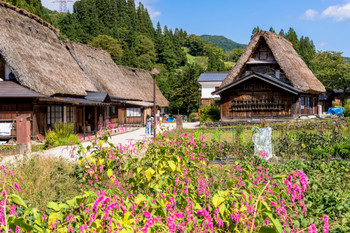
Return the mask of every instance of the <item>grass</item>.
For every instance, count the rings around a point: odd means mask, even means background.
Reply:
[[[51,201],[56,201],[63,202],[81,194],[81,187],[79,184],[78,180],[74,175],[74,171],[72,162],[69,162],[62,159],[42,157],[37,156],[30,158],[26,158],[15,162],[6,166],[12,170],[15,178],[15,182],[17,182],[21,190],[21,196],[26,200],[30,200],[29,206],[36,207],[41,210],[45,209],[47,203]],[[9,191],[15,193],[18,191],[12,190]]]

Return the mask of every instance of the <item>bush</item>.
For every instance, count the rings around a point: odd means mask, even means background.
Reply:
[[[191,122],[193,118],[198,117],[198,114],[196,113],[191,113],[188,118],[188,121]]]
[[[220,120],[220,110],[219,106],[213,104],[205,106],[200,109],[200,121],[203,122],[207,122],[216,121]]]
[[[345,109],[344,114],[345,117],[349,117],[350,115],[350,99],[349,99],[345,101],[344,105]]]
[[[75,145],[79,143],[80,141],[74,133],[74,124],[70,123],[69,124],[59,122],[61,123],[56,123],[54,126],[54,130],[49,129],[45,137],[45,142],[44,149],[48,149],[50,147],[55,147],[65,145],[70,145],[74,144]]]
[[[68,137],[72,134],[74,133],[74,124],[72,123],[65,123],[59,122],[54,125],[54,130],[57,136],[60,137]]]

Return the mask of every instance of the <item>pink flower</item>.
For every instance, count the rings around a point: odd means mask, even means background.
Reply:
[[[19,192],[20,192],[20,190],[19,186],[15,181],[14,185]]]
[[[323,233],[328,233],[329,231],[329,227],[328,216],[326,215],[323,216],[324,223],[324,227],[321,229],[323,229]]]
[[[309,228],[308,229],[308,233],[317,233],[317,229],[315,225],[312,223],[311,223]]]
[[[146,218],[149,219],[151,218],[151,214],[149,212],[145,211],[143,213]]]
[[[269,218],[266,218],[265,223],[266,227],[268,227],[269,223]]]

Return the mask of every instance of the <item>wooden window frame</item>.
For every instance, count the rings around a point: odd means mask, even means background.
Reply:
[[[63,106],[59,105],[49,105],[47,109],[47,123],[52,126],[56,123],[63,122]]]
[[[141,112],[141,108],[126,108],[126,116],[129,118],[137,118],[141,117],[142,113]],[[133,111],[136,110],[138,111]]]

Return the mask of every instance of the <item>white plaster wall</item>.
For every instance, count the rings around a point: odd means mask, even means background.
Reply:
[[[212,98],[221,97],[218,95],[214,95],[214,97],[211,93],[215,91],[215,87],[217,87],[221,85],[221,82],[201,82],[201,98]]]

